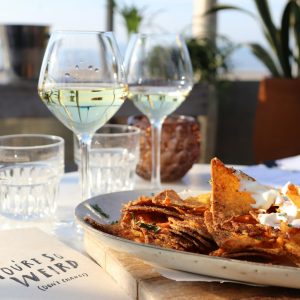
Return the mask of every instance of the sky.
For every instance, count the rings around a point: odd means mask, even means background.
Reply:
[[[51,25],[52,29],[98,30],[102,31],[106,31],[106,0],[0,0],[0,24],[30,24]],[[159,32],[163,31],[170,32],[180,32],[186,35],[191,35],[193,8],[193,0],[116,0],[119,6],[128,5],[134,5],[142,9],[145,16],[145,20],[142,30],[144,31]],[[226,36],[236,43],[242,43],[254,41],[265,44],[261,29],[257,22],[244,14],[237,12],[228,11],[219,13],[218,22],[218,32]],[[264,68],[247,50],[243,49],[234,54],[233,65],[237,70],[244,70],[265,72]],[[118,14],[115,19],[115,33],[121,49],[125,49],[127,41],[127,37],[123,22]],[[283,6],[287,0],[269,0],[274,18],[277,23],[280,18]],[[219,0],[219,3],[223,3],[236,5],[255,12],[255,8],[252,0]]]

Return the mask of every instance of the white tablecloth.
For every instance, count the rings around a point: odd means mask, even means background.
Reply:
[[[4,218],[0,218],[1,229],[14,228],[37,227],[47,232],[55,235],[61,240],[70,246],[84,253],[84,251],[81,239],[74,229],[70,221],[74,218],[74,209],[81,200],[81,194],[79,186],[79,181],[78,172],[64,174],[62,179],[59,194],[57,215],[56,219],[45,222],[18,222],[9,220]],[[208,165],[195,164],[193,167],[183,179],[177,182],[163,184],[161,189],[168,188],[172,188],[178,191],[182,191],[184,189],[189,189],[197,191],[205,191],[210,189],[210,166]],[[250,175],[255,177],[260,181],[266,181],[266,173],[269,181],[273,178],[277,185],[283,184],[292,177],[299,180],[295,183],[300,184],[300,173],[291,172],[279,170],[278,168],[270,169],[263,166],[255,166],[253,167],[240,167],[240,169],[244,169]],[[119,288],[113,280],[103,271],[102,275],[109,284],[106,284],[103,288],[105,292],[114,290]],[[137,177],[136,180],[136,189],[149,189],[150,185],[149,182]],[[103,281],[99,278],[99,284]],[[127,299],[125,293],[123,299]],[[99,299],[101,299],[101,295],[99,295]],[[270,184],[273,182],[267,182]]]
[[[181,180],[176,182],[166,183],[162,184],[162,188],[173,188],[177,190],[181,190],[187,188],[195,190],[206,190],[210,189],[209,181],[210,179],[210,166],[206,164],[205,165],[195,164],[185,177]],[[78,176],[78,172],[73,172],[65,174],[62,180],[59,198],[59,205],[62,206],[75,207],[80,200],[81,193],[79,189]],[[150,189],[150,182],[145,180],[138,176],[136,176],[136,180],[135,189]]]

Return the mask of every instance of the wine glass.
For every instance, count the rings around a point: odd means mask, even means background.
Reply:
[[[109,32],[56,31],[51,36],[44,57],[41,69],[38,87],[39,96],[53,114],[67,127],[74,132],[80,142],[81,164],[80,170],[82,193],[82,201],[90,197],[90,177],[88,169],[89,163],[89,150],[92,136],[96,130],[105,124],[117,111],[123,103],[127,95],[127,87],[125,74],[121,58],[113,33]]]
[[[165,118],[174,111],[184,101],[191,90],[193,85],[193,74],[192,67],[188,51],[184,40],[180,35],[174,34],[136,34],[131,37],[126,51],[125,60],[125,68],[127,72],[127,79],[129,91],[128,96],[139,110],[148,117],[151,125],[152,141],[152,164],[151,183],[153,188],[160,188],[160,146],[162,125]]]

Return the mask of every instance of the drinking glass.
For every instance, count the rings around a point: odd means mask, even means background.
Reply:
[[[44,219],[54,215],[57,205],[57,198],[59,187],[59,183],[64,171],[64,140],[60,137],[48,135],[36,134],[18,134],[12,135],[0,136],[0,214],[17,220],[33,220]]]
[[[125,125],[107,124],[97,130],[92,139],[90,155],[91,189],[92,196],[119,191],[131,190],[134,188],[136,167],[139,160],[140,136],[140,129],[136,127]],[[80,158],[78,148],[78,139],[74,137],[74,156],[76,164],[80,164]]]
[[[181,105],[191,90],[193,85],[193,74],[192,67],[188,51],[184,40],[180,35],[174,34],[136,34],[131,37],[126,51],[125,60],[125,68],[127,72],[127,79],[129,90],[128,96],[139,110],[148,117],[151,124],[152,142],[152,155],[151,159],[152,163],[151,181],[153,188],[160,188],[160,145],[162,124],[165,118]]]
[[[88,170],[89,163],[88,150],[90,146],[92,137],[95,131],[106,123],[117,111],[123,103],[127,95],[127,88],[125,74],[118,48],[113,33],[108,32],[55,31],[51,36],[44,57],[41,69],[38,87],[39,96],[53,114],[67,127],[75,133],[80,142],[81,164],[80,170],[81,174],[82,194],[83,200],[89,198],[90,194],[90,176]]]

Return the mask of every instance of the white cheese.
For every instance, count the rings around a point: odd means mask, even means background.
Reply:
[[[300,219],[295,219],[297,218],[298,208],[291,199],[287,196],[288,188],[290,182],[283,186],[280,194],[280,191],[261,184],[255,181],[247,180],[243,178],[240,178],[240,191],[249,192],[256,203],[251,205],[253,208],[258,209],[262,213],[258,214],[258,219],[261,224],[273,227],[274,228],[280,228],[280,224],[282,221],[287,223],[294,227],[300,228]],[[278,212],[269,214],[265,212],[274,204],[278,206]]]
[[[280,195],[278,191],[274,189],[272,189],[267,186],[262,185],[255,181],[251,181],[241,178],[240,181],[240,191],[242,191],[249,192],[253,198],[256,202],[255,204],[252,204],[252,207],[256,209],[265,209],[265,210],[269,209]]]
[[[300,219],[296,219],[289,223],[290,225],[291,223],[291,226],[296,228],[300,228]]]
[[[290,221],[294,220],[297,216],[298,209],[294,204],[288,197],[279,207],[278,210],[282,213],[284,213],[288,216],[289,220]]]
[[[277,192],[278,194],[276,197],[274,204],[278,206],[278,213],[270,213],[272,214],[263,213],[258,215],[259,222],[264,225],[270,226],[274,228],[280,228],[280,223],[281,221],[285,222],[289,224],[293,227],[300,228],[300,219],[297,219],[298,208],[291,199],[287,196],[288,188],[290,181],[281,188],[281,194]]]
[[[287,218],[286,214],[282,213],[272,213],[268,214],[266,213],[264,214],[259,214],[258,217],[260,224],[270,226],[274,228],[280,228],[280,225],[281,221],[287,222]]]
[[[184,200],[189,198],[191,197],[195,197],[200,196],[198,195],[202,193],[201,192],[188,189],[185,189],[183,190],[177,194],[181,197],[180,198]]]

